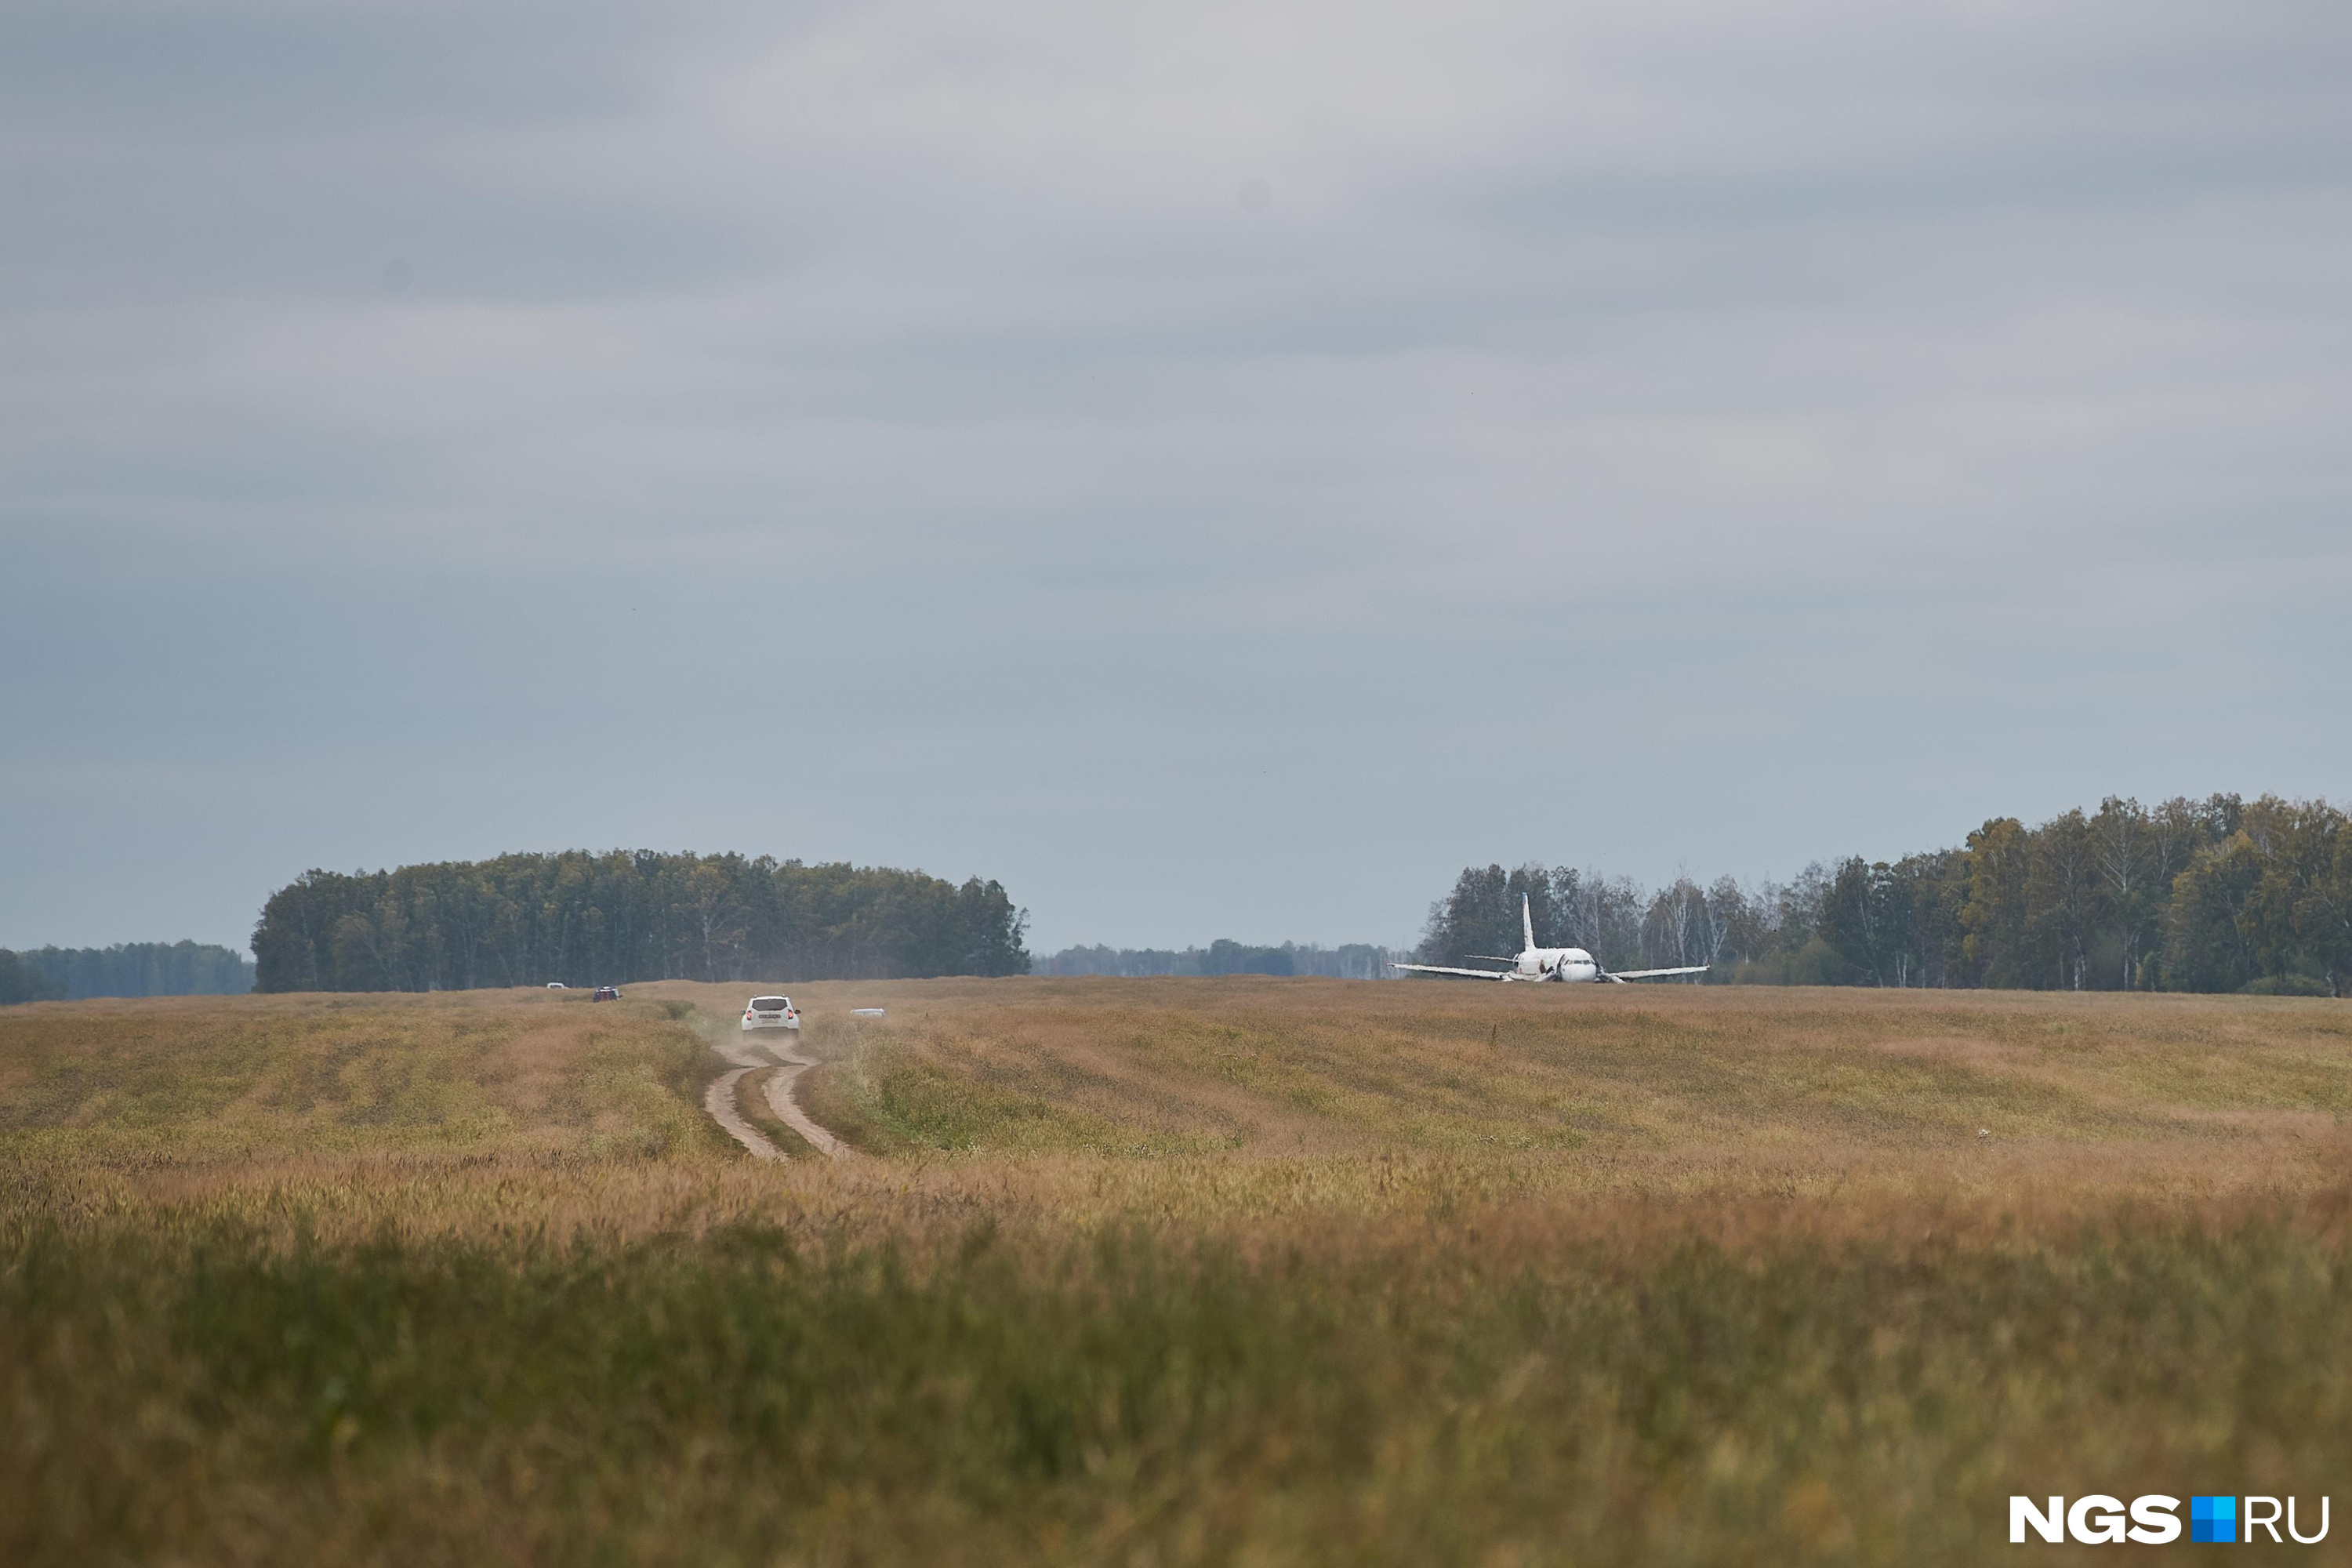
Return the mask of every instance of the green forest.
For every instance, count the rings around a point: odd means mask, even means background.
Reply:
[[[1612,970],[1710,963],[1706,983],[2101,990],[2150,989],[2340,995],[2352,989],[2352,833],[2345,813],[2324,802],[2217,795],[2201,801],[2178,798],[2150,807],[2116,796],[2030,827],[2013,817],[1989,820],[1960,846],[1877,862],[1856,857],[1809,867],[1790,882],[1744,886],[1727,876],[1704,887],[1685,877],[1658,890],[1563,867],[1468,868],[1431,910],[1421,961],[1454,965],[1519,951],[1521,895],[1531,902],[1538,944],[1583,947]]]
[[[445,862],[348,874],[314,869],[269,897],[253,937],[259,991],[430,991],[560,983],[584,985],[671,978],[769,983],[819,979],[1026,973],[1025,911],[1016,911],[999,882],[974,878],[959,886],[918,871],[725,855],[618,851],[509,855],[478,862]]]
[[[105,948],[45,948],[12,952],[0,949],[0,1005],[35,1000],[241,994],[254,988],[254,964],[229,948],[184,940],[173,943],[148,942],[118,944]]]

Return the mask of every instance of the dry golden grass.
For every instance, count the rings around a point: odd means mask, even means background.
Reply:
[[[219,997],[35,1005],[0,1015],[0,1138],[16,1153],[151,1165],[301,1153],[447,1152],[654,1152],[710,1145],[705,1120],[677,1095],[701,1069],[703,1051],[694,1029],[656,1003],[593,1008],[562,994],[539,991],[442,996]]]
[[[25,1561],[1234,1562],[1973,1562],[1998,1547],[2009,1490],[2321,1490],[2352,1455],[2352,1147],[2344,1126],[2352,1007],[2292,999],[1527,987],[1242,980],[843,983],[789,987],[808,1017],[803,1103],[863,1154],[757,1164],[714,1131],[698,1104],[749,986],[635,985],[620,1005],[545,992],[45,1005],[0,1012],[0,1559]]]
[[[619,1005],[538,990],[427,996],[288,996],[37,1005],[0,1014],[0,1149],[25,1178],[161,1199],[281,1188],[373,1222],[471,1211],[461,1194],[490,1181],[497,1212],[631,1229],[752,1217],[894,1228],[935,1214],[1087,1225],[1152,1215],[1253,1226],[1281,1215],[1411,1216],[1463,1205],[1585,1209],[1597,1199],[1821,1201],[1832,1216],[1889,1201],[2063,1214],[2080,1204],[2315,1197],[2352,1179],[2344,1104],[2352,1089],[2352,1011],[2318,999],[1357,984],[1236,977],[1231,980],[826,983],[793,988],[809,1021],[799,1047],[827,1064],[803,1078],[803,1103],[868,1155],[838,1169],[807,1159],[753,1168],[698,1110],[747,986],[636,985]],[[767,1122],[755,1073],[740,1105]]]
[[[803,1097],[873,1152],[1256,1156],[1509,1156],[1584,1180],[1662,1182],[1668,1189],[1855,1173],[1971,1187],[2085,1183],[2096,1190],[2175,1181],[2184,1192],[2300,1189],[2341,1175],[2352,1010],[2306,999],[1362,984],[1241,978],[1225,980],[965,982],[805,987],[806,1047],[831,1065],[809,1076]],[[667,984],[638,992],[731,1007],[733,989]],[[887,1005],[886,1021],[847,1019],[848,1005]]]

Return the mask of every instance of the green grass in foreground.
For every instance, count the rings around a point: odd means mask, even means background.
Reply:
[[[918,1252],[887,1243],[814,1249],[759,1225],[638,1242],[382,1238],[334,1247],[226,1226],[68,1229],[16,1215],[0,1249],[0,1554],[9,1561],[562,1562],[1978,1562],[2001,1540],[2011,1490],[2324,1489],[2352,1457],[2352,1282],[2336,1243],[2276,1219],[2099,1224],[2054,1239],[1801,1241],[1731,1249],[1665,1229],[1565,1247],[1433,1229],[1378,1243],[1271,1252],[1133,1229],[1058,1240],[975,1226]]]

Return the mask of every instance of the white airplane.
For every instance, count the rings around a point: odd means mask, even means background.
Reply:
[[[1612,973],[1602,968],[1590,953],[1579,948],[1538,948],[1535,942],[1529,900],[1523,896],[1524,950],[1513,959],[1494,955],[1468,955],[1514,964],[1512,969],[1496,971],[1393,963],[1391,966],[1401,970],[1509,982],[1577,982],[1622,984],[1635,980],[1706,973],[1707,965]]]

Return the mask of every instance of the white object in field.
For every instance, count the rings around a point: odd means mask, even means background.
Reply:
[[[879,1007],[862,1007],[849,1009],[851,1015],[856,1016],[881,1017],[886,1016],[886,1009]]]
[[[1989,1128],[1980,1128],[1979,1135],[1981,1138],[1988,1138],[1990,1136]]]
[[[560,982],[547,983],[547,989],[568,989],[567,984]]]
[[[1495,971],[1394,963],[1391,966],[1400,970],[1508,982],[1581,982],[1622,984],[1635,980],[1706,973],[1709,965],[1621,972],[1607,972],[1587,951],[1578,948],[1539,948],[1535,943],[1529,900],[1523,895],[1524,950],[1512,959],[1493,955],[1471,955],[1513,965],[1509,969]]]
[[[740,1027],[744,1032],[761,1028],[783,1028],[798,1031],[801,1018],[787,995],[753,996],[747,1003]]]

